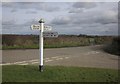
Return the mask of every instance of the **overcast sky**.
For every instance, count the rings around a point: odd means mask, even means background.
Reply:
[[[57,31],[60,34],[79,34],[98,35],[117,35],[118,33],[118,3],[116,2],[65,2],[67,3],[63,2],[2,2],[2,20],[1,19],[0,21],[2,21],[2,32],[4,34],[39,34],[39,31],[29,29],[32,24],[39,24],[38,21],[40,18],[44,18],[45,22],[45,25],[48,25],[53,27],[53,31]]]

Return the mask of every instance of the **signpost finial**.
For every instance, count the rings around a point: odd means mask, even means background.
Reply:
[[[39,23],[45,23],[45,22],[42,17],[39,21]]]

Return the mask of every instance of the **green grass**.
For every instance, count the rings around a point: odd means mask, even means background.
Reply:
[[[2,71],[3,69],[3,76],[2,74],[3,78],[3,82],[118,82],[118,72],[117,70],[107,69],[90,68],[74,67],[55,66],[46,66],[45,65],[44,70],[43,72],[39,72],[38,70],[38,66],[34,65],[27,65],[23,66],[17,65],[11,65],[7,66],[3,66]]]
[[[38,49],[40,47],[37,45],[33,45],[29,46],[2,46],[3,51],[4,50],[13,49]]]
[[[73,44],[55,44],[53,45],[44,45],[44,48],[59,48],[70,47],[74,47],[87,46],[87,45]],[[39,49],[39,45],[32,45],[30,46],[3,46],[2,48],[3,50],[14,49]]]

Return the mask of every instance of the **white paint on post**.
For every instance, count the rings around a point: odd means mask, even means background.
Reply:
[[[40,19],[39,24],[40,22],[40,29],[41,27],[39,38],[39,44],[40,56],[40,62],[39,69],[42,73],[43,69],[43,35],[44,23],[43,19]]]

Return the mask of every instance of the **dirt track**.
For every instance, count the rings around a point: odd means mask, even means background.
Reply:
[[[109,54],[104,52],[104,51],[101,50],[101,46],[88,46],[86,47],[79,47],[65,48],[49,49],[44,49],[44,64],[47,65],[56,65],[71,66],[88,67],[94,67],[105,68],[118,69],[118,56]],[[2,55],[3,53],[2,58],[2,63],[7,65],[12,64],[18,64],[22,65],[33,64],[38,64],[39,62],[39,50],[37,49],[29,49],[27,50],[3,50]]]

